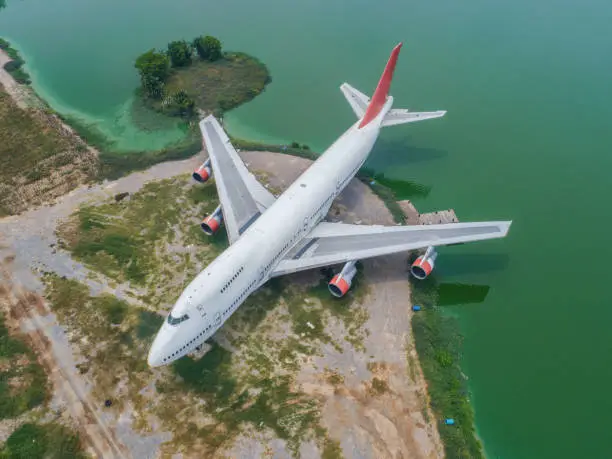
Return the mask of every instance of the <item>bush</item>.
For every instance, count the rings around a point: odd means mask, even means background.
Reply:
[[[217,38],[210,36],[201,36],[196,38],[193,42],[193,46],[198,54],[202,59],[213,61],[220,59],[222,56],[222,47],[221,43]]]
[[[167,99],[165,107],[166,112],[171,115],[178,115],[187,118],[192,118],[195,114],[195,101],[183,90],[179,90],[174,94]]]
[[[142,86],[146,94],[152,97],[161,98],[163,95],[163,86],[170,73],[169,60],[167,54],[156,52],[153,48],[137,58],[135,65],[140,74]]]
[[[31,80],[29,74],[22,68],[25,63],[17,51],[11,47],[9,42],[3,39],[0,39],[0,49],[3,49],[7,54],[11,60],[4,65],[4,69],[12,76],[14,80],[21,84],[30,84]]]
[[[192,48],[186,41],[182,40],[180,41],[173,41],[168,44],[168,54],[172,67],[182,67],[190,65],[192,61]]]

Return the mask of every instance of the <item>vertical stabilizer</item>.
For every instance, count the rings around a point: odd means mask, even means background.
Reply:
[[[387,98],[393,75],[402,43],[399,43],[392,51],[389,59],[373,95],[362,120],[359,126],[360,129],[365,126],[379,114],[385,103]]]

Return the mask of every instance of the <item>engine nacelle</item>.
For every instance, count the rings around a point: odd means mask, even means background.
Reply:
[[[334,296],[339,298],[344,296],[348,291],[351,287],[352,281],[357,271],[356,266],[355,268],[356,261],[352,261],[345,264],[341,272],[333,277],[328,286],[330,293]]]
[[[197,181],[203,183],[207,181],[212,175],[212,170],[210,164],[210,159],[208,159],[197,169],[193,172],[192,177]]]
[[[433,246],[429,246],[424,255],[420,256],[411,266],[411,274],[416,278],[422,280],[426,278],[433,270],[435,261],[438,255]]]
[[[221,207],[220,204],[210,216],[205,217],[201,223],[201,228],[207,235],[212,236],[217,232],[220,227],[223,220],[223,216],[222,214]]]

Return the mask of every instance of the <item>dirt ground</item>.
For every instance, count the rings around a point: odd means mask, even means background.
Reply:
[[[338,440],[346,458],[443,458],[443,450],[433,417],[428,408],[426,386],[419,366],[410,331],[410,295],[405,254],[363,261],[365,277],[370,288],[362,303],[370,314],[365,326],[369,332],[364,342],[365,350],[358,351],[346,342],[342,351],[327,345],[322,346],[322,354],[303,364],[296,381],[304,392],[318,399],[323,407],[323,423],[333,439]],[[52,376],[55,391],[54,404],[67,408],[67,414],[79,429],[91,452],[98,457],[158,457],[160,444],[168,438],[152,433],[131,432],[130,442],[139,444],[138,454],[133,446],[128,448],[118,433],[123,420],[108,420],[102,408],[91,403],[88,396],[89,382],[77,372],[70,346],[41,296],[43,289],[39,276],[40,271],[51,271],[77,279],[88,285],[93,292],[109,291],[115,294],[121,294],[90,278],[82,265],[72,260],[66,252],[57,251],[55,230],[60,220],[70,215],[82,203],[99,201],[123,192],[135,192],[148,181],[167,178],[192,171],[202,160],[202,156],[187,160],[160,164],[110,183],[79,187],[61,198],[52,207],[43,207],[0,220],[0,259],[5,260],[0,301],[12,311],[12,316],[30,336],[31,340]],[[393,219],[383,203],[361,182],[353,180],[334,204],[331,220],[368,224],[372,223],[392,225]],[[240,152],[248,168],[276,191],[284,189],[310,164],[309,160],[275,153],[259,152]],[[227,457],[289,457],[281,442],[262,440],[255,436],[241,436],[227,453]],[[341,383],[333,383],[323,376],[322,368],[331,368],[340,375]],[[307,272],[291,276],[293,282],[313,282],[313,274]],[[305,445],[301,449],[302,457],[320,457],[316,448]],[[333,334],[335,325],[331,323],[328,331]]]

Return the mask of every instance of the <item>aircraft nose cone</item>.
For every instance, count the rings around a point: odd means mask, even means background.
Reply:
[[[161,340],[160,334],[158,334],[155,339],[150,349],[148,356],[147,362],[150,367],[154,367],[161,366],[163,361],[163,355],[162,348],[163,348]]]
[[[152,367],[156,367],[161,366],[162,362],[162,358],[159,352],[154,351],[154,349],[151,349],[149,353],[147,361],[149,366]]]

